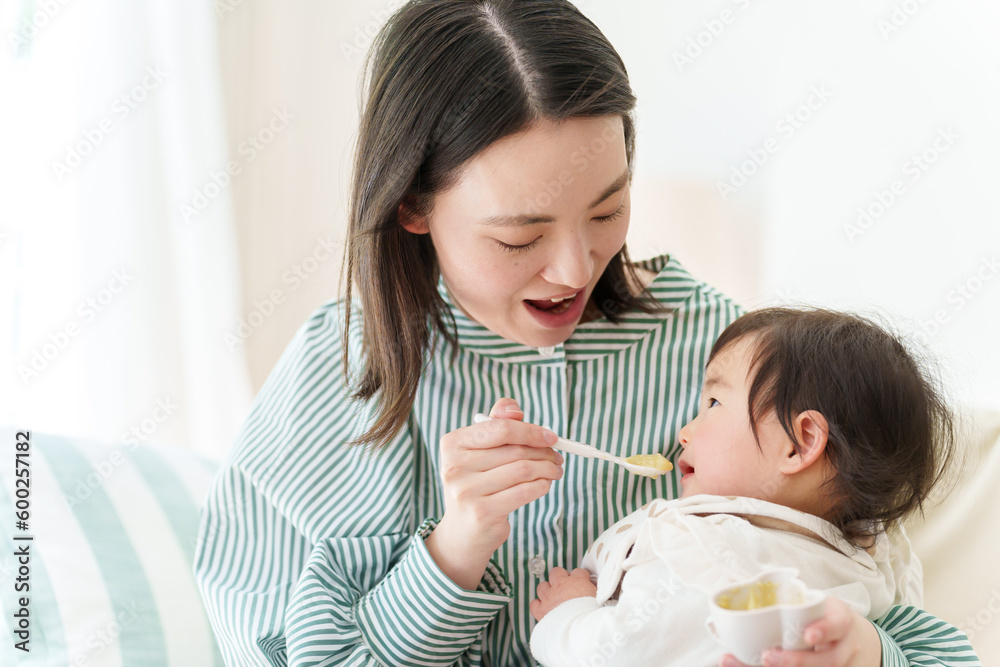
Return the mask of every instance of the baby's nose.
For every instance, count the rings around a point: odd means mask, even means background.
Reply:
[[[689,422],[679,431],[678,438],[679,442],[682,447],[686,447],[690,442],[692,434],[692,428],[693,422]]]

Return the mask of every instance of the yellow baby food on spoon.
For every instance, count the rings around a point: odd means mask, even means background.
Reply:
[[[625,461],[630,464],[654,468],[665,472],[673,469],[672,463],[660,454],[641,454],[627,457]]]

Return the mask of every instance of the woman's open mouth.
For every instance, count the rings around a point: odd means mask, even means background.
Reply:
[[[525,300],[529,305],[552,314],[558,314],[567,311],[572,305],[576,297],[575,295],[567,298],[535,301],[533,300]]]
[[[530,300],[524,300],[526,308],[538,322],[547,328],[560,328],[576,322],[582,313],[585,302],[583,295],[586,290],[581,290],[574,294],[566,297],[559,297],[552,299]]]

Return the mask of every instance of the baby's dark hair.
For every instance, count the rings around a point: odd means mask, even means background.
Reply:
[[[798,448],[793,429],[793,418],[805,410],[818,410],[830,425],[825,453],[836,472],[825,492],[835,505],[827,517],[856,547],[870,546],[878,532],[917,510],[921,511],[931,489],[947,472],[954,454],[955,423],[953,414],[944,401],[938,379],[920,366],[898,337],[873,322],[857,315],[821,309],[768,308],[750,312],[737,320],[722,333],[711,350],[709,362],[731,345],[748,338],[752,345],[748,410],[752,431],[759,444],[757,423],[774,410],[783,428]]]

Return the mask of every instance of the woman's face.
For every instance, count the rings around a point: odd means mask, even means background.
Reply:
[[[406,228],[415,233],[430,233],[445,284],[456,303],[469,317],[502,337],[533,347],[553,346],[566,340],[580,321],[597,282],[612,257],[624,246],[629,220],[629,177],[622,120],[618,115],[594,118],[575,118],[558,123],[545,120],[520,133],[502,138],[467,163],[456,185],[436,196],[428,218],[405,223]]]

